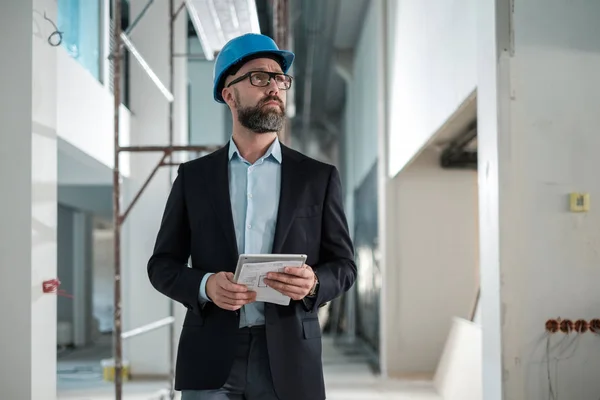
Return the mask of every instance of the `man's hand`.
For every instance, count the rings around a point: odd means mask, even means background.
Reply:
[[[307,296],[315,283],[316,277],[311,267],[305,264],[303,267],[287,267],[284,269],[284,273],[269,273],[264,281],[267,285],[271,287],[294,300],[301,300]]]
[[[256,296],[256,292],[247,290],[249,289],[244,285],[240,285],[233,282],[233,273],[229,272],[220,272],[209,277],[206,284],[206,292],[209,298],[220,308],[233,311],[239,310],[244,305],[255,301]]]

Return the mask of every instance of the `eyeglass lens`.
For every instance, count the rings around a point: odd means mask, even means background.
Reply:
[[[255,86],[263,87],[268,85],[270,82],[271,76],[269,73],[257,71],[258,72],[252,72],[250,76],[251,83]],[[278,87],[285,90],[290,88],[291,84],[291,79],[289,76],[282,74],[277,74],[273,76]]]

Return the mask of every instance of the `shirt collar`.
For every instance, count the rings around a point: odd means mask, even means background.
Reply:
[[[281,147],[280,142],[277,137],[270,146],[265,154],[261,159],[267,159],[272,156],[277,162],[281,163],[282,159]],[[242,158],[236,145],[232,138],[230,138],[229,144],[228,159],[231,160],[234,155],[236,155],[241,158]]]

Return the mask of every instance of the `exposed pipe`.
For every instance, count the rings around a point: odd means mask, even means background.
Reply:
[[[172,316],[170,316],[143,326],[134,329],[121,334],[122,339],[126,339],[150,332],[157,329],[167,325],[174,326],[175,318]]]
[[[175,331],[174,320],[174,301],[171,301],[169,310],[170,316],[147,326],[122,334],[121,275],[121,237],[122,225],[130,211],[159,168],[163,166],[173,166],[180,165],[172,160],[172,153],[177,151],[210,152],[215,150],[220,146],[180,146],[174,145],[174,122],[173,118],[174,108],[173,99],[166,98],[169,102],[169,144],[165,146],[120,146],[119,141],[120,132],[121,76],[123,43],[129,39],[121,30],[121,0],[113,0],[113,39],[116,47],[111,55],[113,75],[114,115],[114,148],[113,183],[114,263],[115,267],[114,278],[114,339],[115,400],[121,400],[123,387],[122,372],[122,340],[136,334],[170,324],[170,399],[174,398]],[[163,152],[163,157],[150,174],[123,215],[121,213],[121,182],[119,156],[121,152],[137,153],[144,152]],[[176,18],[183,9],[183,5],[174,10],[174,0],[170,0],[170,38],[169,42],[170,56],[170,76],[169,85],[171,94],[174,88],[174,25]],[[152,3],[150,0],[146,5],[135,22],[139,21]],[[130,51],[135,51],[134,46],[125,46]],[[184,0],[186,5],[191,4],[189,0]],[[171,184],[172,170],[169,175]]]
[[[333,9],[333,23],[329,25],[330,29],[330,33],[328,36],[329,42],[328,40],[326,51],[326,59],[324,64],[333,70],[334,66],[332,64],[333,57],[335,53],[335,38],[336,34],[339,24],[340,18],[341,0],[336,0]],[[331,75],[330,71],[328,68],[327,73],[323,74],[321,87],[327,91],[329,88],[329,79]],[[327,98],[326,96],[322,96],[322,101],[326,102]],[[325,110],[326,105],[324,105],[318,109],[321,110]]]
[[[305,69],[303,116],[303,140],[305,146],[309,136],[311,112],[312,94],[314,60],[316,49],[316,38],[317,34],[318,18],[312,18],[311,25],[312,29],[306,28],[307,36],[307,61]],[[313,3],[312,9],[317,9]]]
[[[121,46],[121,0],[113,0],[113,38],[115,46],[115,56],[113,60],[113,84],[114,106],[114,140],[113,191],[113,213],[114,235],[114,338],[115,382],[115,400],[122,400],[122,338],[121,295],[121,254],[120,250],[121,234],[120,211],[120,182],[119,155],[120,115],[119,115],[121,99],[120,81],[121,77],[121,61],[122,57]]]
[[[175,9],[174,0],[169,0],[169,90],[173,97],[173,101],[169,102],[169,138],[168,145],[173,147],[174,137],[174,98],[175,94],[174,87],[174,55],[175,51],[174,46],[174,27],[177,16],[181,9],[181,5],[177,10]],[[175,347],[175,323],[169,325],[168,343],[169,355],[169,396],[171,400],[175,399],[175,388],[174,383],[176,350]],[[169,318],[175,321],[175,307],[174,300],[169,299]],[[169,162],[173,162],[173,152],[165,152],[161,162],[163,164],[168,155]],[[169,187],[173,180],[173,168],[169,168],[168,178]],[[185,1],[182,5],[184,7]]]
[[[442,168],[477,169],[477,152],[471,152],[464,150],[477,136],[477,123],[476,121],[471,124],[467,130],[451,142],[443,152],[440,157],[440,164]]]

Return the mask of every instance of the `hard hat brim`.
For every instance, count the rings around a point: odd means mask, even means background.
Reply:
[[[287,73],[293,63],[295,56],[293,52],[282,50],[257,50],[257,51],[244,54],[244,57],[234,60],[226,66],[217,78],[218,85],[214,89],[214,100],[224,104],[225,102],[221,94],[223,87],[222,79],[227,76],[228,71],[235,65],[245,62],[250,59],[255,58],[254,56],[262,54],[276,56],[281,59],[281,63],[280,63],[283,73]]]

